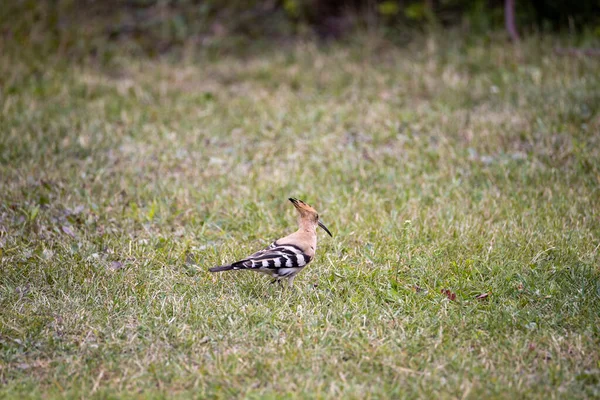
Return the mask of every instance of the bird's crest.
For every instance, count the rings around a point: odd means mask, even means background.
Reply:
[[[303,215],[306,214],[313,214],[317,216],[318,214],[316,210],[311,206],[301,200],[293,198],[289,198],[289,199],[297,210]]]

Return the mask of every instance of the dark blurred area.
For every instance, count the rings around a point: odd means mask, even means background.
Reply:
[[[127,43],[133,50],[152,55],[183,46],[211,46],[221,44],[226,37],[229,42],[242,42],[262,40],[284,40],[308,37],[324,40],[344,40],[356,32],[375,29],[391,40],[401,42],[424,32],[456,28],[466,35],[482,36],[504,31],[510,40],[533,34],[563,33],[600,38],[600,0],[534,0],[530,1],[506,0],[247,0],[4,0],[0,12],[1,33],[4,41],[13,40],[23,45],[40,45],[68,52],[95,51],[108,43],[119,44]]]

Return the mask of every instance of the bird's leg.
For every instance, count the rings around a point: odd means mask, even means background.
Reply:
[[[281,287],[282,286],[282,282],[280,278],[276,278],[274,279],[269,283],[273,284],[277,283],[277,286]]]
[[[291,276],[293,277],[288,278],[288,282],[287,287],[289,289],[293,288],[293,283],[295,276]]]

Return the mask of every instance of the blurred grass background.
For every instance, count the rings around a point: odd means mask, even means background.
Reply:
[[[600,396],[599,283],[600,84],[599,59],[576,51],[562,56],[555,48],[596,48],[593,23],[566,33],[529,29],[518,43],[507,42],[492,8],[481,11],[490,25],[475,25],[468,13],[449,28],[441,18],[438,27],[378,12],[373,23],[354,15],[353,28],[331,35],[310,18],[293,15],[292,3],[255,3],[281,24],[246,28],[234,18],[253,7],[236,6],[185,11],[197,3],[129,3],[121,8],[95,3],[15,1],[1,10],[0,71],[0,383],[1,397],[269,397],[364,398],[398,397],[481,398],[589,398]],[[295,290],[283,291],[253,273],[210,275],[206,268],[242,257],[295,228],[295,213],[286,198],[296,196],[315,206],[335,237],[321,236],[316,260],[297,277]]]

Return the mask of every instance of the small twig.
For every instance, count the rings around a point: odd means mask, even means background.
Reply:
[[[104,374],[104,370],[101,370],[98,376],[94,382],[93,387],[91,393],[95,393],[98,388],[100,382]]]
[[[591,254],[592,254],[594,257],[596,253],[600,247],[600,241],[597,246],[594,249]]]

